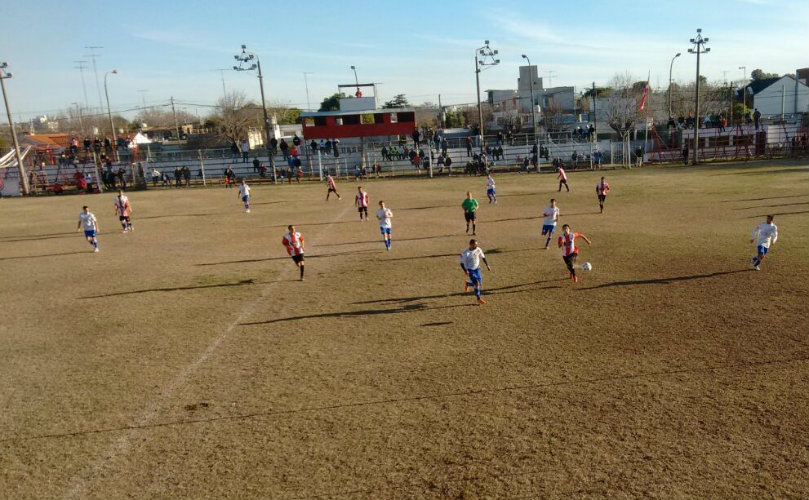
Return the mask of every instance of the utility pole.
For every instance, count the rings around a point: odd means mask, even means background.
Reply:
[[[79,103],[75,102],[71,104],[75,104],[77,108],[79,121],[80,123],[80,128],[83,136],[84,134],[85,136],[85,131],[83,123],[82,111],[81,107]]]
[[[18,170],[20,177],[20,183],[23,195],[29,195],[29,186],[20,151],[11,110],[10,109],[4,81],[12,77],[12,73],[6,71],[7,65],[6,61],[5,62],[0,63],[0,84],[6,109],[16,158],[18,165]]]
[[[498,54],[498,50],[492,50],[489,46],[489,40],[485,40],[484,46],[476,49],[475,54],[476,88],[477,86],[477,101],[479,124],[479,132],[480,150],[482,154],[484,150],[484,132],[482,108],[480,96],[480,81],[479,76],[483,66],[493,66],[499,64],[500,60],[493,57]]]
[[[784,123],[785,105],[785,84],[782,84],[781,114],[781,121],[782,125]]]
[[[86,56],[91,58],[96,81],[97,92],[98,94],[99,110],[103,110],[103,107],[99,77],[97,68],[96,59],[101,55],[96,53],[96,49],[102,49],[105,47],[99,46],[85,46],[86,49],[90,49],[90,54]]]
[[[698,164],[699,159],[698,155],[699,147],[699,127],[700,119],[699,106],[700,84],[700,54],[709,52],[710,48],[703,47],[709,40],[709,38],[703,38],[701,34],[702,29],[700,27],[695,38],[689,40],[695,47],[688,49],[688,53],[695,53],[697,57],[696,62],[696,74],[695,111],[694,115],[695,121],[694,133],[693,164]]]
[[[87,61],[80,60],[78,61],[73,61],[78,65],[74,68],[80,70],[83,91],[84,101],[84,107],[87,108],[89,107],[87,93],[86,84],[84,75],[84,71],[87,67],[86,66]]]
[[[310,111],[312,110],[310,100],[310,95],[308,85],[308,74],[312,74],[312,72],[303,72],[304,77],[306,94],[307,102],[307,110]]]
[[[746,66],[741,66],[737,68],[743,71],[742,87],[741,88],[743,96],[743,104],[744,110],[742,111],[746,112],[746,93],[747,79]]]
[[[445,115],[443,107],[441,101],[441,94],[438,94],[439,112],[439,118],[441,126],[442,129],[446,127],[445,122]]]
[[[179,142],[180,138],[180,131],[178,122],[176,112],[173,96],[170,99],[172,110],[175,127],[175,130],[177,135],[177,139]]]
[[[548,75],[548,88],[551,88],[552,86],[552,77],[556,72],[552,70],[549,70],[544,73]]]
[[[730,82],[728,83],[729,89],[729,113],[728,124],[732,126],[733,120],[733,84],[734,83]]]
[[[117,156],[117,138],[111,113],[111,109],[109,99],[108,89],[107,82],[107,76],[110,74],[117,74],[117,70],[113,70],[105,73],[104,78],[104,89],[106,98],[108,115],[112,136],[112,141],[111,146],[115,152],[113,156]]]
[[[592,83],[593,95],[593,125],[594,129],[593,134],[593,140],[597,142],[597,110],[596,106],[597,98],[597,92],[595,82]]]
[[[526,59],[528,63],[528,70],[530,81],[530,89],[531,97],[530,95],[531,113],[532,123],[533,143],[535,147],[537,144],[537,132],[535,112],[534,91],[534,76],[531,70],[531,64],[530,60],[526,54],[522,54],[522,58]],[[539,156],[537,151],[537,157]]]

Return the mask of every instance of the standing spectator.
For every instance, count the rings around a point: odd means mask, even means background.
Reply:
[[[442,137],[441,140],[440,145],[443,156],[447,154],[448,144],[446,137]]]
[[[340,140],[336,138],[332,140],[333,155],[336,159],[340,156],[339,145]]]
[[[125,176],[126,171],[124,167],[122,165],[118,170],[117,175],[119,182],[120,188],[124,190],[126,190],[127,186]]]
[[[234,159],[238,158],[239,149],[237,144],[236,141],[232,141],[232,143],[230,147],[231,154],[231,158]]]
[[[159,171],[154,168],[153,169],[151,173],[151,175],[154,188],[155,187],[156,187],[158,182],[161,177],[161,175]]]
[[[178,166],[176,166],[174,170],[174,174],[175,188],[179,188],[181,184],[182,173],[182,169]]]
[[[107,136],[105,136],[104,141],[104,150],[106,154],[110,154],[112,152],[112,148],[110,138]]]
[[[420,141],[421,135],[418,129],[417,129],[412,132],[412,138],[414,142],[414,148],[418,148],[420,144]]]
[[[278,142],[276,138],[272,137],[269,144],[270,146],[270,151],[272,155],[273,155],[277,154]]]
[[[751,114],[748,110],[745,114],[745,121],[746,125],[749,125],[753,123],[752,116],[751,118]]]
[[[232,165],[228,165],[224,172],[225,182],[225,187],[228,188],[232,187],[233,181],[235,177],[235,174],[233,170]]]
[[[295,132],[292,142],[296,149],[300,149],[301,141],[301,140],[297,135]]]
[[[285,161],[288,159],[288,155],[289,147],[285,140],[285,139],[282,138],[280,142],[279,147],[283,156],[283,158]]]
[[[189,167],[186,165],[182,167],[182,174],[185,184],[186,187],[190,187],[190,183],[191,173]]]
[[[471,157],[472,155],[472,141],[471,137],[467,137],[466,139],[466,143],[467,157]]]
[[[260,168],[260,162],[257,157],[254,157],[253,162],[252,160],[254,174],[255,173],[258,173]]]
[[[83,140],[83,148],[85,152],[86,153],[90,151],[91,147],[91,142],[89,138],[87,137],[86,136]]]
[[[310,144],[310,147],[313,154],[317,152],[318,150],[318,144],[313,138]]]
[[[712,123],[710,115],[706,113],[706,114],[703,121],[704,125],[704,128],[709,129],[707,128],[711,128]]]
[[[756,107],[754,110],[753,117],[755,130],[758,131],[760,126],[760,121],[761,115],[760,111],[758,111]]]
[[[250,149],[248,140],[245,139],[241,141],[241,145],[242,163],[247,163]]]

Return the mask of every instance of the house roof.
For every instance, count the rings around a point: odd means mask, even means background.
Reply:
[[[43,147],[50,146],[56,148],[65,148],[69,146],[70,139],[69,139],[68,134],[60,133],[56,134],[31,134],[23,137],[23,141],[35,146],[39,146]]]
[[[415,112],[415,108],[410,107],[404,108],[385,108],[357,111],[328,111],[306,112],[301,112],[300,114],[301,118],[325,116],[335,116],[356,115],[382,113],[398,113]]]
[[[762,91],[784,78],[795,79],[790,75],[786,75],[779,77],[756,80],[748,84],[745,88],[749,90],[753,95],[757,94]]]

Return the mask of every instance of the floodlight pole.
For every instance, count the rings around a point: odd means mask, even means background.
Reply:
[[[709,52],[710,48],[703,47],[709,40],[709,38],[703,38],[701,34],[702,29],[698,28],[696,37],[689,40],[695,46],[687,51],[690,53],[695,53],[697,57],[696,62],[696,75],[695,98],[695,114],[694,141],[693,164],[696,165],[699,161],[698,153],[699,147],[699,129],[700,119],[699,106],[700,84],[700,54]]]
[[[489,45],[489,41],[485,40],[484,46],[475,50],[475,64],[477,95],[477,101],[479,125],[480,150],[482,154],[484,150],[484,133],[482,107],[480,96],[480,83],[479,76],[481,71],[481,67],[486,65],[493,66],[499,64],[499,59],[494,59],[494,56],[498,54],[498,50],[492,50]],[[490,58],[491,62],[486,62],[486,58]],[[482,55],[482,58],[477,57]]]
[[[246,50],[246,45],[241,45],[242,53],[234,56],[235,59],[240,62],[240,66],[234,66],[233,69],[237,71],[247,71],[257,69],[261,95],[263,116],[265,126],[266,144],[269,159],[273,173],[273,183],[277,185],[277,175],[273,152],[270,145],[271,136],[270,131],[270,123],[266,107],[262,72],[259,58],[256,54]],[[246,63],[252,59],[256,59],[256,64],[246,68],[241,68],[241,63]]]
[[[28,181],[23,164],[18,141],[5,87],[4,80],[12,77],[12,73],[6,71],[7,65],[6,61],[5,62],[0,63],[0,84],[7,113],[15,154],[17,160],[21,186],[23,195],[27,195],[30,193]]]

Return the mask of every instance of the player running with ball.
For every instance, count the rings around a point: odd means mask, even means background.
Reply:
[[[582,238],[589,246],[592,242],[583,234],[571,232],[570,226],[567,224],[563,224],[563,234],[558,239],[558,246],[563,249],[563,259],[569,271],[570,276],[574,283],[579,281],[577,275],[576,277],[575,264],[578,255],[578,246],[576,242],[576,238]]]
[[[471,239],[469,243],[469,248],[464,251],[460,257],[460,266],[468,278],[465,282],[465,291],[469,292],[469,287],[473,287],[477,300],[478,304],[486,304],[485,300],[481,298],[482,279],[480,265],[481,259],[486,266],[488,271],[491,271],[484,253],[482,249],[478,247],[475,239]]]

